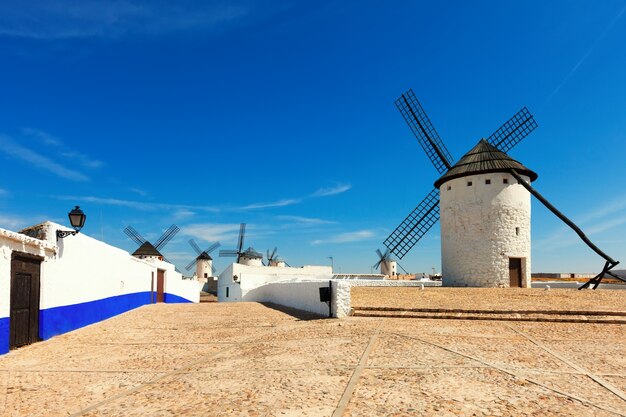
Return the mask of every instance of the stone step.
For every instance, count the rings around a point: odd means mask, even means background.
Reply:
[[[622,314],[588,315],[581,312],[574,314],[568,313],[563,315],[550,313],[548,314],[533,312],[522,314],[517,312],[513,313],[503,313],[482,311],[479,313],[457,312],[452,311],[438,312],[425,312],[406,310],[400,310],[396,309],[392,310],[378,309],[363,309],[353,308],[352,315],[356,317],[377,317],[400,318],[440,319],[453,320],[482,320],[505,321],[548,322],[587,323],[618,324],[626,324],[626,318]]]

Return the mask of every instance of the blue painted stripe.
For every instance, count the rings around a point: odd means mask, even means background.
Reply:
[[[167,303],[191,303],[194,302],[174,294],[166,293],[164,295],[164,302]]]
[[[10,320],[9,316],[4,318],[0,318],[0,354],[6,354],[9,350],[10,325]]]
[[[39,320],[39,336],[42,340],[46,340],[56,335],[62,334],[109,318],[150,303],[151,292],[140,292],[116,296],[87,302],[45,309],[40,311]],[[10,318],[0,318],[0,355],[9,352]],[[175,294],[165,293],[164,298],[165,303],[190,303],[191,301]]]
[[[150,292],[148,291],[110,297],[83,303],[69,305],[50,308],[40,311],[39,324],[39,335],[42,340],[46,340],[54,336],[86,326],[112,317],[141,306],[150,303]]]

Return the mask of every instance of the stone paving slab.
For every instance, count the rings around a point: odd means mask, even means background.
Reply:
[[[37,416],[343,416],[626,416],[626,368],[625,364],[626,326],[619,325],[576,323],[519,323],[380,318],[309,319],[255,303],[203,303],[174,305],[164,304],[146,306],[103,322],[17,350],[0,358],[0,417]]]

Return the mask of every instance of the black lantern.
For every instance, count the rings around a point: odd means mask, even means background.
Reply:
[[[66,237],[70,235],[75,235],[81,230],[85,223],[86,217],[85,213],[81,210],[79,206],[75,206],[75,208],[68,213],[69,220],[71,225],[75,230],[73,231],[67,231],[57,230],[56,235],[57,233],[57,239]]]

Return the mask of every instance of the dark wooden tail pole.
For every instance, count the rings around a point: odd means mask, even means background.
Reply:
[[[624,279],[610,272],[610,270],[620,263],[609,256],[600,249],[585,235],[581,229],[557,209],[527,182],[522,178],[516,170],[511,169],[510,172],[513,177],[546,207],[573,230],[574,230],[583,241],[589,247],[606,261],[604,268],[600,273],[583,285],[578,289],[583,289],[589,287],[593,282],[595,290],[604,276],[606,274],[626,282]]]

